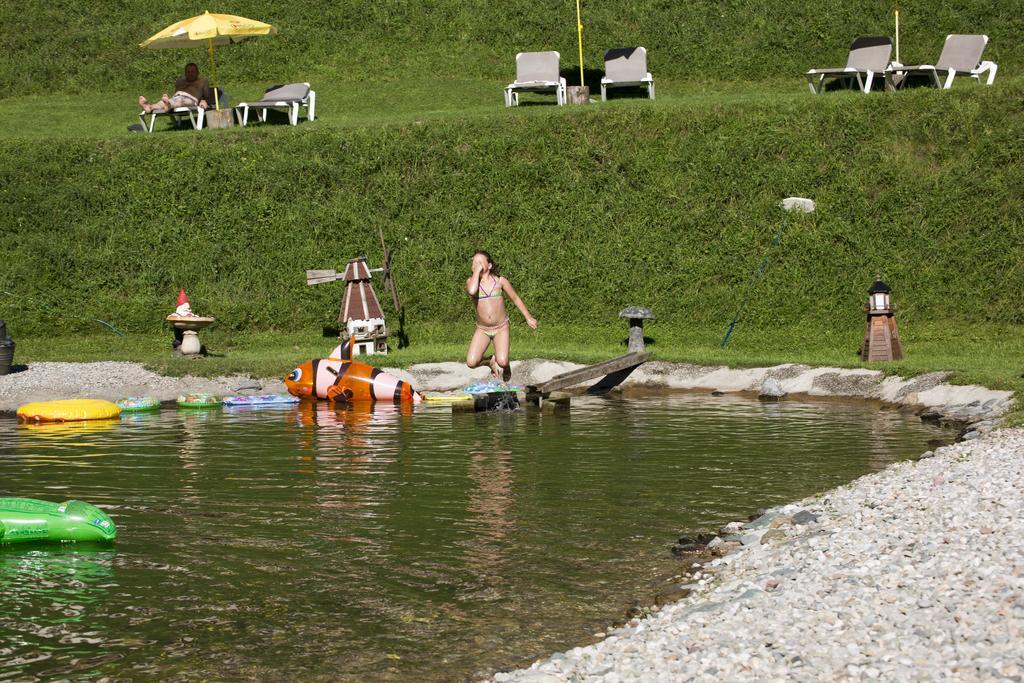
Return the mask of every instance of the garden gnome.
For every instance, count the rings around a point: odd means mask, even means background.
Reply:
[[[175,310],[175,315],[184,317],[195,316],[191,309],[190,303],[183,289],[181,287],[177,300],[177,306]]]

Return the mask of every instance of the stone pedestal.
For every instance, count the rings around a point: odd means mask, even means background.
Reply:
[[[202,355],[202,346],[198,338],[198,332],[213,323],[215,319],[211,317],[191,316],[180,316],[172,314],[165,319],[172,324],[176,331],[176,338],[179,331],[181,335],[181,342],[174,351],[179,354],[194,357]]]
[[[195,355],[201,353],[201,345],[198,339],[198,332],[191,330],[184,330],[181,344],[178,349],[179,352],[185,355]]]

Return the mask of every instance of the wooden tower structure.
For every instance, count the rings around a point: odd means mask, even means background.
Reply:
[[[339,337],[346,339],[354,336],[355,344],[352,350],[353,355],[368,354],[384,354],[388,352],[387,342],[388,332],[382,308],[371,283],[372,273],[381,273],[384,285],[390,292],[395,311],[399,316],[399,329],[401,334],[402,311],[397,289],[391,269],[391,252],[385,244],[382,230],[378,229],[384,256],[383,267],[370,269],[366,257],[362,256],[349,260],[343,273],[339,273],[335,270],[306,270],[307,286],[342,280],[346,282],[345,293],[337,320],[340,326]]]
[[[364,256],[349,261],[343,275],[346,285],[344,297],[338,320],[349,336],[355,339],[353,355],[368,354],[386,354],[388,334],[381,305],[371,283],[372,274]]]
[[[879,278],[877,273],[875,281],[868,290],[869,298],[866,306],[867,318],[865,337],[862,349],[862,361],[889,361],[902,359],[903,353],[894,315],[894,307],[891,303],[891,288]]]

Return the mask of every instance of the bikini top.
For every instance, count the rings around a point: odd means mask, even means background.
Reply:
[[[480,300],[494,298],[501,298],[503,294],[500,284],[500,279],[493,276],[491,276],[493,285],[489,292],[484,289],[482,278],[478,285],[477,299]]]

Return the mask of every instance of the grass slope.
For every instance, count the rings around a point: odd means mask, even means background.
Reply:
[[[303,270],[336,266],[360,253],[379,263],[378,226],[397,249],[395,267],[410,321],[460,321],[470,313],[461,288],[472,249],[489,248],[540,319],[618,326],[613,314],[629,302],[646,304],[676,330],[728,320],[766,252],[772,263],[746,311],[747,323],[777,327],[810,321],[830,329],[846,329],[854,322],[875,269],[893,286],[903,320],[1024,321],[1024,274],[1018,248],[1024,233],[1022,147],[1021,83],[994,89],[914,90],[891,97],[850,94],[699,100],[633,100],[586,108],[525,107],[493,116],[455,116],[374,127],[303,126],[93,139],[0,139],[0,213],[10,257],[0,279],[0,312],[29,334],[51,333],[55,323],[68,330],[90,329],[97,317],[128,331],[154,331],[178,287],[185,286],[200,310],[215,313],[231,330],[310,329],[332,322],[342,287],[305,287]],[[776,202],[789,194],[816,199],[818,213],[791,220],[778,246],[771,246],[784,220]]]
[[[503,85],[511,78],[514,54],[523,50],[560,50],[568,76],[578,79],[575,4],[567,0],[555,3],[471,0],[352,0],[283,3],[270,0],[223,0],[215,6],[168,0],[104,0],[73,5],[29,0],[0,3],[0,98],[34,94],[115,92],[164,88],[186,58],[202,63],[206,58],[201,50],[142,51],[137,44],[171,23],[208,9],[260,19],[279,26],[279,35],[221,49],[219,70],[224,83],[309,81],[350,86],[368,81],[430,82],[475,78]],[[673,81],[746,80],[796,76],[812,66],[841,66],[854,35],[893,35],[893,3],[821,3],[808,0],[723,0],[681,3],[664,0],[639,0],[628,3],[583,3],[585,34],[584,65],[600,71],[605,48],[638,45],[649,48],[654,75]],[[1005,73],[1017,72],[1023,60],[1019,37],[1024,30],[1022,2],[911,0],[901,10],[901,57],[904,63],[934,63],[948,33],[987,33],[992,39],[986,58],[997,61]]]

